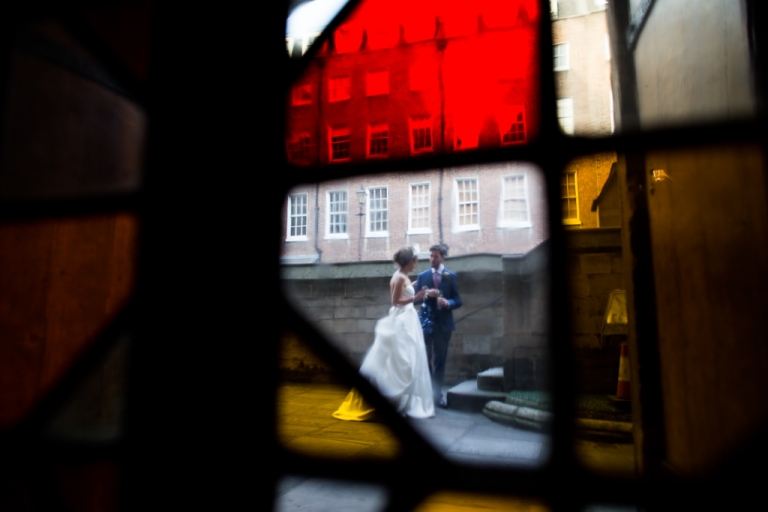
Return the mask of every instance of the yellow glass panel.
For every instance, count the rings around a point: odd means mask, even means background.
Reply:
[[[454,512],[485,511],[532,512],[548,512],[550,509],[537,501],[481,494],[476,494],[452,492],[438,492],[428,498],[413,510],[416,512]]]
[[[333,414],[340,406],[350,391],[348,387],[337,383],[321,381],[335,380],[334,372],[295,335],[288,334],[282,339],[280,366],[284,377],[277,393],[277,433],[279,441],[287,448],[303,455],[340,459],[359,458],[392,458],[398,456],[401,450],[399,442],[391,430],[374,419],[366,421],[344,421],[334,418]],[[303,382],[310,377],[315,382]]]

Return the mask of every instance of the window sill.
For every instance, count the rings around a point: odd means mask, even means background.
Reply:
[[[289,237],[284,240],[287,242],[305,242],[309,240],[308,237],[304,236],[305,237]]]
[[[326,234],[324,238],[326,240],[345,240],[349,239],[349,235],[347,234]]]
[[[505,142],[501,141],[501,146],[511,146],[525,144],[527,143],[527,139],[528,138],[517,141],[511,142]]]
[[[562,222],[564,226],[577,227],[579,227],[583,224],[577,219],[571,219],[567,220],[563,220]]]
[[[430,229],[410,229],[405,233],[408,235],[427,235],[432,234],[432,230]]]
[[[375,232],[373,233],[367,233],[365,234],[365,238],[385,238],[389,237],[389,232]]]
[[[479,225],[469,225],[471,226],[467,226],[455,227],[453,231],[455,233],[478,231],[481,229]]]
[[[530,222],[526,223],[503,223],[497,224],[497,228],[510,229],[522,229],[531,228],[532,224]]]

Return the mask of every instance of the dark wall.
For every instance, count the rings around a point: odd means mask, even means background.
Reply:
[[[657,306],[662,397],[669,463],[679,470],[698,472],[709,467],[768,421],[768,403],[757,398],[768,392],[768,346],[765,342],[768,322],[764,309],[768,301],[768,209],[764,156],[758,148],[750,146],[732,146],[708,149],[651,153],[647,157],[649,167],[662,168],[674,179],[654,183],[648,193]]]
[[[38,401],[60,381],[70,367],[125,306],[133,291],[136,275],[136,256],[139,231],[138,219],[134,214],[109,213],[84,217],[72,216],[0,223],[0,395],[0,426],[8,426],[24,417]],[[141,182],[147,119],[142,108],[106,86],[40,55],[60,56],[63,61],[80,63],[82,71],[96,68],[94,57],[77,44],[60,23],[51,22],[20,32],[23,50],[13,51],[6,100],[2,109],[2,159],[0,163],[0,198],[11,203],[19,201],[92,197],[102,194],[128,193],[136,190]],[[69,425],[97,424],[110,420],[121,385],[117,384],[126,352],[120,350],[99,376],[94,377],[67,413]]]

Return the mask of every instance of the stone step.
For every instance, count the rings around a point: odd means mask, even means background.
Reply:
[[[502,392],[504,389],[504,376],[503,367],[494,367],[477,374],[477,389],[485,391],[495,391]]]
[[[478,389],[477,380],[473,379],[461,383],[449,389],[447,393],[447,404],[449,409],[471,412],[482,412],[483,408],[490,400],[498,400],[503,401],[507,394],[501,391],[487,391]]]
[[[552,412],[537,408],[513,404],[509,402],[503,403],[499,401],[488,401],[483,410],[483,414],[491,420],[520,428],[539,430],[546,430],[550,428],[553,416]],[[575,421],[576,436],[582,438],[623,443],[633,443],[632,422],[606,420],[577,417]]]

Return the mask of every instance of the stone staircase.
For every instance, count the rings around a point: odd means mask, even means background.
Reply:
[[[549,393],[542,391],[518,391],[504,392],[504,376],[502,366],[478,373],[476,379],[466,381],[449,389],[447,393],[447,403],[449,409],[483,414],[491,420],[517,427],[538,430],[547,429],[553,419]],[[632,442],[631,414],[628,408],[629,404],[617,404],[606,395],[592,394],[576,396],[575,411],[575,425],[578,437],[593,437],[621,442]]]
[[[477,374],[477,378],[463,382],[449,389],[447,393],[447,403],[449,409],[470,412],[482,412],[484,407],[489,401],[496,400],[504,401],[507,395],[503,389],[503,367],[498,367],[486,370]]]

